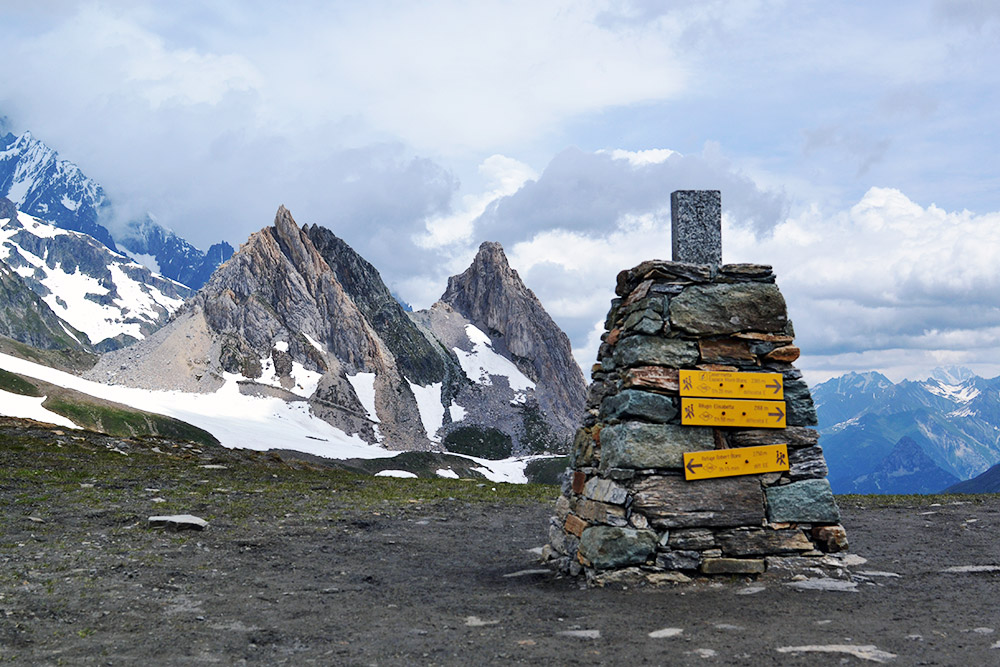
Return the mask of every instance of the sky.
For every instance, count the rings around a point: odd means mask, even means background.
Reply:
[[[0,112],[13,132],[30,131],[101,184],[115,205],[111,227],[147,212],[202,249],[221,239],[237,245],[272,221],[278,205],[287,205],[298,222],[328,226],[376,266],[393,292],[419,309],[441,296],[448,276],[465,270],[481,241],[501,241],[513,266],[566,333],[583,368],[593,363],[617,272],[651,258],[671,259],[669,194],[676,189],[719,189],[723,197],[723,261],[773,264],[803,354],[797,364],[813,383],[851,371],[879,370],[894,380],[925,378],[936,365],[962,364],[989,378],[1000,372],[1000,4],[991,0],[825,1],[800,0],[336,1],[201,0],[92,2],[0,0],[5,52],[0,62]]]

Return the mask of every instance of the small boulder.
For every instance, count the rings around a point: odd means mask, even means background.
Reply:
[[[186,530],[203,530],[209,525],[206,521],[193,515],[187,514],[182,515],[173,515],[153,516],[148,518],[148,525],[151,527],[163,527],[170,528],[177,531]]]

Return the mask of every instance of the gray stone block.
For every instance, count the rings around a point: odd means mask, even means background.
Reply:
[[[829,482],[825,479],[810,479],[791,483],[787,485],[770,487],[765,490],[768,520],[773,523],[784,522],[802,522],[837,523],[841,518]]]
[[[677,550],[658,553],[656,559],[656,566],[668,570],[694,570],[699,568],[702,554],[698,551]]]
[[[721,192],[716,190],[684,190],[671,193],[672,247],[672,261],[720,265],[722,260],[721,225]]]
[[[766,569],[766,562],[762,559],[713,558],[706,558],[701,565],[700,571],[704,574],[758,574],[763,573]]]
[[[669,531],[667,544],[673,549],[688,550],[699,550],[708,549],[716,546],[715,535],[712,530],[704,528],[682,528]]]
[[[697,343],[683,340],[641,335],[634,335],[619,341],[615,348],[614,359],[616,366],[623,367],[646,365],[666,366],[677,368],[693,365],[698,362],[700,355]]]
[[[678,411],[670,397],[641,390],[627,389],[621,391],[617,394],[604,398],[601,404],[601,418],[608,421],[634,419],[656,423],[665,423],[677,417]]]
[[[583,493],[589,499],[603,503],[608,503],[618,505],[624,505],[628,498],[628,491],[623,487],[619,485],[612,480],[606,478],[594,477],[586,482]]]
[[[764,283],[737,283],[727,284],[695,285],[687,288],[679,295],[672,298],[669,305],[671,327],[694,335],[718,335],[749,331],[769,333],[783,332],[787,323],[786,303],[776,285]]]
[[[614,468],[649,469],[655,468],[678,469],[682,468],[682,453],[714,449],[715,445],[712,428],[706,427],[696,427],[665,424],[648,424],[637,422],[626,422],[604,428],[601,432],[601,471]]]
[[[784,392],[787,413],[786,422],[789,426],[815,426],[817,422],[817,416],[813,400],[807,384],[802,377],[801,372],[797,370],[784,372]]]
[[[789,458],[790,468],[788,475],[792,480],[817,479],[827,478],[828,469],[821,446],[789,449]]]

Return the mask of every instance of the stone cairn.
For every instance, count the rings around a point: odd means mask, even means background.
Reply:
[[[770,266],[754,264],[721,264],[721,208],[719,191],[681,191],[672,193],[673,261],[647,261],[620,273],[588,394],[587,412],[575,438],[569,471],[551,523],[548,553],[563,571],[575,576],[584,573],[592,585],[633,579],[640,582],[685,581],[689,575],[757,575],[768,569],[790,570],[815,564],[827,554],[847,549],[847,539],[827,477],[827,468],[815,428],[816,415],[809,389],[792,362],[799,356],[785,304]],[[780,373],[784,388],[784,428],[743,428],[681,424],[680,370]],[[786,444],[788,470],[685,481],[683,453]]]

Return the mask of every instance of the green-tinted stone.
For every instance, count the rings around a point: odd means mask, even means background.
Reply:
[[[617,366],[627,367],[645,365],[667,366],[677,368],[693,365],[698,361],[700,354],[696,343],[682,340],[640,335],[635,335],[622,340],[615,346],[614,357]]]
[[[712,428],[665,424],[648,424],[636,422],[626,422],[604,428],[601,432],[601,468],[628,468],[635,469],[658,468],[671,468],[680,469],[682,465],[682,453],[714,449],[715,445]]]
[[[657,539],[656,533],[648,530],[605,526],[593,526],[584,530],[579,543],[579,553],[597,569],[613,568],[644,563],[655,551]]]
[[[802,378],[800,370],[784,372],[784,393],[787,414],[786,423],[790,426],[813,426],[817,424],[817,413],[807,384]]]
[[[645,391],[630,389],[625,389],[615,395],[606,397],[601,404],[601,418],[605,420],[618,420],[637,419],[657,423],[665,423],[676,417],[678,411],[669,397]]]
[[[730,284],[696,285],[689,287],[670,300],[670,324],[675,329],[698,335],[713,335],[734,333],[744,331],[767,332],[782,332],[787,324],[787,314],[785,302],[776,285],[765,283],[737,283]]]
[[[773,523],[784,522],[838,523],[840,516],[829,482],[825,479],[809,479],[781,486],[769,487],[765,490],[768,520]]]

